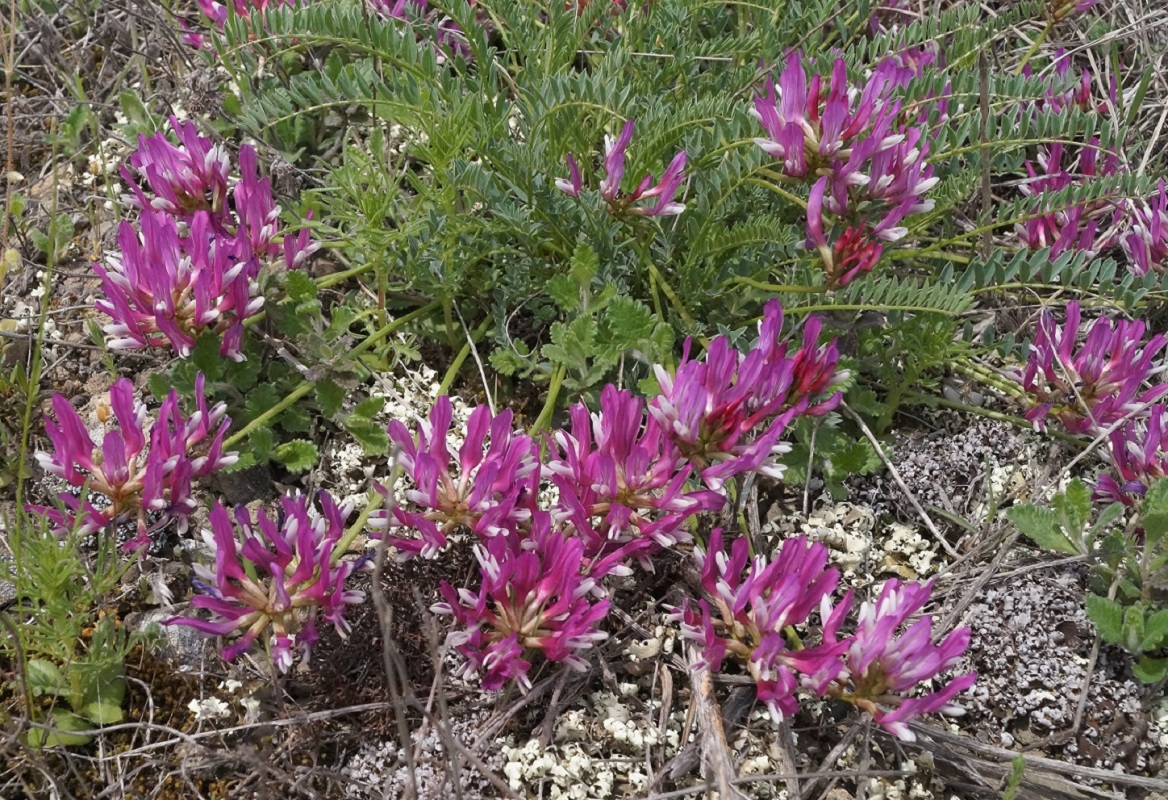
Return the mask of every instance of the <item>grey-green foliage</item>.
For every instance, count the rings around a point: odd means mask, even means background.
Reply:
[[[381,290],[414,293],[458,306],[469,323],[494,317],[492,363],[502,374],[545,379],[564,366],[569,387],[585,388],[689,335],[710,336],[713,321],[742,322],[771,294],[793,311],[839,307],[888,313],[893,326],[915,315],[953,317],[970,310],[981,292],[1018,282],[1082,289],[1130,307],[1154,288],[1142,279],[1107,280],[1115,266],[1031,255],[948,260],[949,252],[973,254],[983,231],[1011,227],[1039,211],[1036,200],[1014,194],[983,209],[976,199],[986,162],[998,182],[1017,175],[1038,142],[1121,144],[1131,136],[1124,123],[1100,114],[1038,107],[1050,84],[996,67],[983,75],[977,56],[1013,39],[1019,26],[1042,16],[1042,0],[1017,3],[989,18],[975,4],[961,4],[884,36],[871,36],[860,4],[826,0],[712,4],[691,0],[634,4],[617,16],[604,0],[588,3],[581,12],[555,1],[537,7],[526,0],[443,1],[433,4],[462,26],[471,58],[436,51],[427,25],[381,19],[358,0],[320,0],[300,8],[268,8],[259,40],[246,20],[230,19],[219,55],[238,83],[237,124],[306,163],[326,149],[319,232],[353,262],[376,270]],[[765,77],[796,47],[808,54],[842,52],[855,86],[880,59],[926,47],[945,57],[900,91],[905,115],[920,115],[939,185],[931,192],[935,210],[906,220],[910,233],[898,252],[891,245],[876,272],[831,295],[823,289],[822,265],[804,248],[808,183],[774,181],[775,163],[752,142],[761,130],[747,112]],[[687,151],[686,213],[665,220],[611,214],[598,194],[605,135],[615,135],[628,118],[637,122],[625,169],[626,188],[648,172],[658,176],[677,150]],[[1122,176],[1077,185],[1041,199],[1047,211],[1110,195],[1137,196],[1149,188],[1146,178]],[[557,291],[583,246],[595,255],[596,269],[584,294]],[[613,332],[602,292],[612,292],[636,323],[638,335]],[[584,188],[578,200],[555,189],[571,152],[581,167]],[[938,338],[928,346],[942,365],[953,338],[948,325],[924,324]],[[820,56],[814,71],[827,72],[832,57]],[[596,291],[591,307],[576,302]]]
[[[1115,502],[1097,513],[1093,512],[1090,488],[1077,478],[1052,499],[1050,508],[1033,504],[1016,505],[1006,513],[1012,525],[1041,547],[1074,556],[1084,556],[1091,566],[1091,580],[1085,600],[1086,612],[1105,642],[1123,647],[1137,658],[1132,672],[1144,682],[1158,682],[1168,675],[1168,487],[1168,480],[1160,480],[1148,488],[1135,513],[1123,526],[1124,506]]]

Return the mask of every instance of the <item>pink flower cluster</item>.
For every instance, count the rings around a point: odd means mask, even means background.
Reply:
[[[1168,394],[1168,384],[1160,379],[1161,366],[1154,361],[1168,343],[1168,337],[1157,334],[1145,342],[1145,324],[1139,321],[1095,319],[1081,346],[1077,341],[1081,323],[1080,305],[1073,301],[1067,304],[1066,324],[1058,326],[1049,310],[1042,314],[1026,367],[1015,374],[1032,406],[1025,416],[1038,428],[1043,426],[1048,415],[1056,417],[1069,432],[1094,436],[1107,432],[1111,446],[1110,459],[1123,482],[1119,483],[1111,476],[1101,476],[1096,487],[1096,497],[1130,502],[1132,495],[1141,495],[1150,481],[1163,475],[1168,468],[1162,406],[1156,404]]]
[[[286,672],[300,656],[306,662],[318,638],[317,617],[333,625],[343,638],[351,630],[343,615],[348,606],[364,602],[364,592],[345,588],[346,580],[368,560],[341,560],[336,548],[345,531],[345,521],[352,509],[337,505],[327,493],[319,492],[319,512],[306,495],[284,496],[275,520],[261,509],[253,517],[243,506],[234,510],[235,526],[225,507],[216,502],[210,514],[210,529],[202,531],[206,545],[215,555],[214,569],[196,563],[194,607],[212,612],[212,620],[181,616],[166,620],[166,625],[184,625],[214,636],[241,635],[221,650],[224,659],[230,661],[252,648],[260,636],[270,631],[267,643],[268,652],[278,670]]]
[[[283,5],[296,5],[307,0],[230,0],[230,9],[227,3],[216,0],[197,0],[200,11],[216,30],[222,31],[230,13],[249,21],[253,11],[261,18],[268,8]],[[208,36],[192,28],[187,19],[180,19],[180,24],[183,30],[182,43],[199,50],[208,44]]]
[[[1132,205],[1130,230],[1120,238],[1120,244],[1130,259],[1132,271],[1142,276],[1150,272],[1162,273],[1168,270],[1168,193],[1165,182],[1162,178],[1157,185],[1158,192],[1149,200]]]
[[[616,140],[606,134],[605,139],[604,177],[599,186],[599,191],[612,213],[648,216],[675,216],[685,211],[685,204],[673,200],[685,178],[686,153],[681,151],[677,153],[656,183],[652,174],[647,174],[631,193],[623,194],[621,188],[625,167],[626,151],[633,137],[634,120],[630,119],[625,124]],[[569,152],[567,159],[570,178],[555,180],[556,187],[568,195],[578,198],[583,187],[581,173],[573,155]],[[656,201],[651,203],[645,203],[646,199]]]
[[[814,183],[808,206],[808,246],[815,248],[824,263],[829,288],[838,288],[871,269],[882,255],[884,243],[899,241],[908,231],[902,224],[907,217],[932,210],[933,202],[924,196],[938,181],[926,160],[929,148],[921,128],[904,121],[901,103],[892,96],[894,89],[905,81],[905,66],[890,59],[879,66],[859,92],[848,84],[845,61],[836,59],[826,86],[819,73],[807,78],[801,53],[793,50],[776,82],[768,79],[764,92],[756,98],[751,113],[761,124],[766,135],[754,140],[764,152],[781,161],[783,174],[789,179]]]
[[[138,526],[138,535],[131,546],[149,545],[149,514],[161,514],[161,524],[177,519],[180,529],[185,531],[187,518],[197,507],[191,493],[192,481],[237,462],[238,454],[222,452],[222,441],[229,423],[224,403],[208,409],[204,394],[202,373],[196,379],[196,411],[188,417],[182,414],[177,393],[171,391],[148,430],[145,405],[135,399],[131,382],[122,378],[111,387],[109,403],[98,406],[98,419],[104,427],[111,417],[116,424],[106,429],[98,448],[81,417],[64,396],[57,394],[51,399],[56,420],[45,418],[46,431],[53,445],[53,452],[36,452],[37,463],[47,472],[78,488],[88,488],[82,499],[68,491],[59,494],[65,509],[33,507],[51,520],[60,532],[92,533],[116,522],[135,520]],[[100,505],[92,501],[99,496],[105,499]]]
[[[695,550],[706,597],[674,610],[674,618],[682,622],[683,635],[697,644],[701,667],[717,671],[728,656],[742,661],[758,685],[758,696],[778,721],[798,709],[796,694],[800,687],[818,696],[834,696],[865,710],[892,733],[905,740],[914,739],[905,722],[929,712],[960,713],[952,698],[972,685],[976,678],[974,672],[954,678],[938,691],[917,697],[909,694],[953,667],[969,644],[970,632],[967,627],[953,631],[939,644],[933,644],[932,617],[924,616],[909,626],[908,622],[929,599],[932,584],[903,584],[895,579],[885,583],[876,601],[861,604],[852,636],[837,635],[851,608],[851,591],[833,609],[829,600],[839,581],[838,571],[827,567],[827,547],[799,538],[785,540],[772,561],[758,554],[751,560],[747,539],[737,538],[726,553],[720,528],[712,531],[708,548]],[[804,625],[817,610],[822,630],[817,644],[809,646],[794,635],[794,626]]]
[[[262,267],[281,258],[287,269],[299,268],[318,246],[310,241],[307,229],[288,235],[281,233],[280,210],[274,200],[269,179],[259,177],[254,147],[243,146],[239,156],[240,178],[229,188],[230,162],[224,150],[198,134],[193,122],[182,123],[172,117],[171,122],[180,144],[174,145],[161,133],[139,139],[139,147],[122,173],[131,191],[127,201],[142,211],[137,225],[123,220],[118,233],[119,253],[94,266],[106,296],[96,306],[113,319],[104,329],[111,337],[109,346],[118,350],[172,345],[184,357],[190,354],[200,333],[210,330],[222,336],[221,354],[241,361],[243,323],[263,306],[258,280]]]
[[[1031,161],[1025,164],[1029,178],[1018,187],[1024,196],[1037,198],[1038,202],[1033,211],[1034,215],[1015,227],[1020,239],[1031,249],[1050,248],[1052,258],[1071,249],[1095,253],[1116,242],[1118,227],[1125,215],[1125,204],[1111,199],[1075,204],[1065,208],[1050,208],[1046,197],[1068,187],[1120,174],[1119,158],[1114,152],[1100,151],[1098,139],[1093,139],[1080,149],[1074,166],[1068,169],[1064,165],[1064,146],[1059,142],[1039,150],[1036,167]]]
[[[540,443],[514,429],[510,411],[494,416],[484,407],[475,408],[462,432],[457,458],[447,446],[453,420],[450,400],[441,398],[415,436],[399,423],[390,423],[389,436],[400,449],[399,461],[414,487],[404,492],[405,503],[375,520],[378,529],[406,533],[389,539],[402,557],[435,555],[463,530],[475,537],[482,581],[478,594],[445,586],[438,611],[453,615],[463,627],[449,641],[466,658],[467,670],[484,675],[484,684],[494,689],[510,678],[525,683],[535,650],[551,661],[579,664],[579,652],[604,636],[598,627],[607,607],[601,583],[606,576],[629,573],[629,560],[651,569],[650,555],[689,538],[694,515],[722,508],[724,482],[749,471],[781,475],[777,457],[787,450],[778,440],[794,416],[825,413],[839,403],[836,345],[819,346],[819,321],[808,320],[802,346],[789,355],[789,343],[781,340],[782,308],[773,300],[766,307],[757,344],[742,355],[723,336],[713,340],[703,360],[686,355],[673,376],[658,367],[662,393],[648,402],[610,385],[603,390],[596,413],[579,404],[570,409],[571,426],[548,435],[542,458]]]

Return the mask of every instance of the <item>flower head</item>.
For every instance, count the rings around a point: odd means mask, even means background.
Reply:
[[[633,136],[634,120],[630,119],[625,123],[617,139],[605,134],[604,177],[599,186],[600,195],[608,204],[610,211],[619,214],[625,213],[644,216],[675,216],[685,210],[685,204],[673,200],[685,177],[686,153],[682,150],[676,154],[656,184],[652,174],[647,174],[630,194],[622,194],[621,186],[624,175],[626,152]],[[569,153],[568,164],[571,177],[567,180],[559,179],[554,183],[560,190],[574,197],[578,197],[581,189],[580,173],[574,158]],[[643,203],[654,198],[656,203]]]
[[[210,515],[211,529],[203,531],[203,539],[215,555],[214,569],[196,564],[197,590],[191,605],[212,612],[211,620],[181,616],[166,621],[166,625],[185,625],[208,634],[223,636],[238,633],[240,637],[222,649],[223,658],[230,661],[250,649],[261,635],[268,634],[269,652],[277,668],[286,673],[299,655],[306,661],[317,638],[317,616],[334,625],[340,635],[346,636],[350,628],[343,616],[347,606],[364,602],[364,592],[345,588],[345,582],[360,565],[358,561],[335,561],[333,552],[343,535],[349,508],[337,506],[328,494],[321,491],[319,512],[305,495],[284,496],[275,519],[261,508],[254,517],[243,507],[235,509],[235,526],[225,508],[216,501]]]
[[[1168,420],[1165,407],[1158,404],[1152,406],[1147,416],[1130,420],[1109,436],[1110,449],[1107,456],[1118,478],[1105,474],[1099,476],[1094,491],[1095,499],[1122,503],[1130,506],[1136,498],[1142,497],[1153,482],[1168,475]]]
[[[476,545],[476,555],[481,568],[481,584],[477,593],[466,589],[457,590],[444,581],[440,590],[445,601],[432,607],[435,612],[452,616],[465,629],[452,632],[447,641],[467,659],[462,674],[480,674],[484,690],[497,690],[513,679],[525,688],[530,688],[531,655],[539,652],[547,659],[582,671],[587,665],[581,653],[608,636],[598,627],[608,611],[609,600],[590,601],[596,587],[594,578],[581,572],[584,557],[582,540],[555,530],[549,513],[537,511],[532,520],[530,536],[497,536]]]
[[[381,528],[409,527],[418,531],[420,539],[393,538],[389,541],[405,556],[420,554],[431,558],[447,544],[447,534],[461,526],[487,538],[510,530],[515,523],[530,519],[540,477],[538,446],[527,436],[512,429],[512,412],[508,409],[493,417],[488,407],[480,406],[470,413],[457,459],[458,471],[452,470],[452,455],[448,447],[453,410],[449,397],[443,396],[435,403],[428,420],[420,424],[416,439],[400,421],[391,421],[388,431],[390,439],[400,448],[398,460],[415,487],[406,493],[408,508],[395,508],[390,516],[382,513],[373,523]]]
[[[952,680],[943,689],[923,697],[911,698],[902,696],[956,665],[970,642],[970,628],[959,628],[949,633],[938,646],[932,643],[932,618],[926,615],[910,625],[907,621],[923,607],[931,594],[932,582],[925,584],[903,583],[893,579],[885,583],[876,601],[862,603],[855,633],[848,639],[845,666],[846,686],[843,690],[843,698],[870,712],[879,723],[900,739],[911,741],[914,737],[905,724],[907,720],[931,712],[960,713],[961,709],[951,704],[953,697],[973,684],[977,674],[970,673]]]
[[[1161,179],[1158,184],[1156,193],[1149,201],[1133,204],[1131,229],[1120,238],[1120,245],[1129,257],[1131,271],[1143,276],[1149,272],[1163,272],[1168,269],[1168,192],[1165,181]]]
[[[547,467],[560,494],[560,503],[578,503],[584,516],[596,520],[596,525],[606,536],[608,545],[614,547],[635,537],[650,537],[660,546],[668,546],[690,538],[681,525],[693,514],[720,508],[724,498],[712,492],[687,490],[686,484],[691,470],[671,440],[664,436],[654,417],[646,415],[644,401],[610,384],[601,392],[600,411],[592,414],[582,403],[571,408],[571,429],[556,432],[551,439],[555,449]]]
[[[89,495],[83,503],[68,491],[59,496],[71,514],[48,508],[35,507],[55,522],[59,531],[95,532],[113,521],[137,520],[140,535],[132,544],[148,544],[147,513],[162,514],[163,521],[176,520],[184,531],[187,517],[197,507],[191,493],[192,480],[237,462],[238,454],[222,452],[222,441],[229,423],[224,403],[208,409],[203,392],[204,380],[201,373],[196,380],[197,411],[187,418],[180,412],[177,392],[170,392],[148,432],[145,406],[134,398],[132,383],[122,378],[111,387],[109,404],[99,407],[99,418],[103,425],[111,419],[117,424],[107,428],[98,447],[78,413],[60,393],[51,400],[57,421],[45,419],[46,431],[53,445],[53,452],[37,452],[36,457],[43,469],[74,487],[88,486]],[[107,501],[100,507],[90,499],[101,495]]]
[[[1157,334],[1144,344],[1145,324],[1140,321],[1098,319],[1093,323],[1082,346],[1075,349],[1081,318],[1079,303],[1068,302],[1065,326],[1059,327],[1049,311],[1043,311],[1025,370],[1018,377],[1033,406],[1025,416],[1039,428],[1049,414],[1055,415],[1071,433],[1087,433],[1105,429],[1168,393],[1168,384],[1160,384],[1145,390],[1144,385],[1153,376],[1153,359],[1168,343],[1168,337]]]
[[[752,471],[778,478],[784,469],[776,459],[790,449],[778,440],[791,420],[801,414],[825,414],[837,405],[841,396],[831,391],[844,376],[835,372],[839,354],[833,342],[820,350],[817,342],[806,341],[794,358],[787,357],[788,344],[779,340],[782,323],[782,308],[774,299],[766,304],[758,342],[745,356],[732,347],[725,336],[713,339],[703,360],[690,359],[688,351],[672,377],[659,365],[655,372],[662,392],[651,401],[648,409],[663,431],[677,446],[682,455],[694,465],[710,489],[718,490],[729,476]],[[818,326],[809,329],[818,334]]]

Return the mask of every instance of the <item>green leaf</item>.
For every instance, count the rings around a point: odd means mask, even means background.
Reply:
[[[504,376],[512,376],[530,367],[530,362],[510,348],[504,347],[496,347],[490,354],[488,359],[493,369]]]
[[[383,409],[387,399],[383,397],[369,397],[358,404],[352,412],[352,416],[369,420]]]
[[[570,276],[580,288],[587,289],[599,270],[599,258],[595,250],[589,244],[581,243],[576,248],[571,259]]]
[[[1061,530],[1055,513],[1049,509],[1031,504],[1013,506],[1006,513],[1007,518],[1019,531],[1041,547],[1073,555],[1081,555],[1080,550]]]
[[[273,453],[274,459],[285,466],[290,472],[299,473],[309,470],[319,462],[319,451],[313,442],[302,439],[298,439],[278,445]]]
[[[248,419],[254,419],[267,412],[282,399],[281,394],[276,387],[265,382],[253,388],[248,394],[245,401],[245,408]]]
[[[309,433],[313,428],[314,417],[304,409],[298,406],[293,406],[286,409],[279,415],[278,420],[280,427],[285,431],[291,433]]]
[[[297,270],[286,272],[285,289],[290,299],[296,303],[302,303],[316,298],[318,289],[316,283],[304,272]]]
[[[33,697],[38,697],[44,694],[50,694],[59,695],[65,693],[68,689],[63,676],[57,666],[53,663],[44,659],[30,659],[26,666],[26,676],[28,688]]]
[[[71,732],[87,730],[93,727],[92,723],[69,711],[62,709],[55,709],[52,714],[51,726],[55,729],[50,731],[38,728],[30,730],[27,735],[27,740],[30,745],[36,748],[63,746],[77,746],[87,744],[92,740],[92,736],[86,735],[80,735]]]
[[[1144,638],[1140,646],[1141,651],[1150,651],[1159,648],[1168,634],[1168,609],[1159,611],[1148,616],[1145,621]]]
[[[564,312],[573,312],[579,309],[581,297],[581,287],[570,275],[556,275],[547,282],[546,289],[553,302]]]
[[[344,427],[358,442],[366,453],[370,455],[383,455],[389,451],[389,440],[385,426],[360,417],[351,417],[344,421]]]
[[[576,372],[583,373],[587,371],[589,359],[596,349],[597,324],[591,316],[580,316],[569,324],[555,323],[550,330],[551,342],[543,347],[543,355],[554,363],[563,365]]]
[[[1079,540],[1090,519],[1092,508],[1091,491],[1083,480],[1076,478],[1069,483],[1065,492],[1057,494],[1052,500],[1052,505],[1059,517],[1064,533],[1074,541]]]
[[[1146,546],[1151,546],[1163,539],[1168,530],[1168,480],[1161,479],[1151,485],[1145,495],[1142,505],[1141,524],[1145,531],[1146,537]]]
[[[830,470],[833,475],[849,476],[854,475],[867,475],[875,471],[881,464],[879,457],[869,442],[865,439],[860,439],[830,454]]]
[[[224,366],[224,360],[220,353],[221,344],[218,336],[208,332],[199,336],[192,351],[190,359],[203,374],[208,382],[216,382],[222,377]]]
[[[119,104],[123,113],[127,119],[143,133],[153,132],[156,128],[153,118],[135,91],[125,90],[119,96]]]
[[[1126,650],[1134,654],[1138,654],[1142,652],[1140,645],[1145,637],[1145,619],[1143,606],[1133,605],[1124,609],[1123,621],[1122,644]]]
[[[1139,680],[1148,684],[1156,683],[1163,680],[1168,674],[1168,658],[1153,658],[1149,656],[1143,655],[1132,666],[1132,673]]]
[[[99,725],[111,725],[120,722],[124,717],[120,702],[115,702],[111,700],[101,700],[88,703],[79,710],[79,714],[85,718]]]
[[[275,434],[269,426],[263,426],[252,431],[249,435],[248,440],[249,448],[257,463],[264,463],[270,460],[275,446]]]
[[[334,418],[340,410],[347,392],[336,383],[328,379],[323,379],[315,384],[315,394],[317,402],[324,416],[328,418]]]
[[[652,336],[657,322],[656,317],[646,304],[626,295],[616,295],[605,310],[604,315],[610,342],[622,352],[639,347]]]
[[[1085,599],[1086,610],[1088,617],[1095,626],[1103,640],[1111,644],[1122,644],[1124,623],[1124,608],[1118,603],[1105,597],[1094,594],[1088,594]]]

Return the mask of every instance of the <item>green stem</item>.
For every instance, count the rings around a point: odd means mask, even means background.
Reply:
[[[951,366],[954,371],[967,376],[996,389],[1006,395],[1017,398],[1025,394],[1021,387],[1016,384],[1007,382],[999,375],[979,365],[967,362],[954,362]]]
[[[454,379],[471,351],[472,343],[477,343],[490,327],[492,320],[488,316],[469,336],[468,340],[461,349],[446,372],[438,390],[438,396],[446,395]]]
[[[369,518],[381,507],[385,499],[385,495],[375,490],[371,490],[368,502],[356,520],[346,531],[335,547],[330,560],[331,564],[336,565],[348,553],[351,546],[356,537],[366,530]],[[382,484],[388,491],[392,491],[392,487],[396,482],[399,467],[395,464],[387,484]]]
[[[530,430],[529,435],[533,436],[545,428],[550,421],[566,371],[566,365],[560,364],[556,368],[551,377],[548,389],[548,394],[544,405],[539,415]]]
[[[729,279],[728,283],[743,285],[777,294],[818,294],[826,291],[826,287],[818,286],[782,285],[769,283],[743,276],[736,276]]]
[[[974,414],[1029,430],[1033,430],[1033,424],[1024,418],[951,400],[946,398],[914,393],[910,393],[905,395],[905,400],[911,402],[917,402],[923,405],[933,404],[956,410]],[[1048,427],[1045,433],[1049,436],[1075,445],[1081,448],[1085,444],[1083,439],[1061,431],[1054,430]]]
[[[249,422],[246,426],[225,440],[224,447],[229,447],[241,441],[253,431],[257,429],[310,392],[315,386],[314,382],[305,380],[277,404]],[[355,359],[404,325],[438,307],[441,302],[436,300],[389,323],[372,334],[349,352],[350,359]]]
[[[253,431],[261,427],[273,418],[288,408],[311,391],[316,384],[310,381],[304,381],[294,389],[278,403],[252,420],[239,431],[224,440],[223,446],[227,448],[241,441]]]
[[[1054,23],[1052,19],[1044,28],[1023,57],[1023,59],[1013,72],[1015,76],[1021,75],[1029,61],[1045,41]]]

